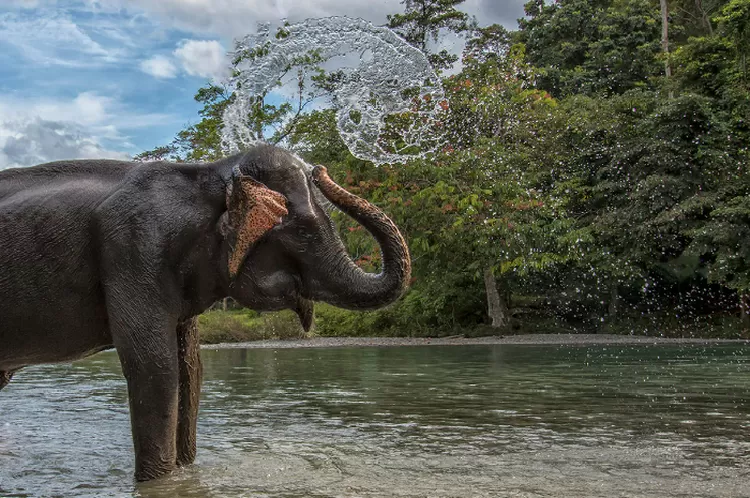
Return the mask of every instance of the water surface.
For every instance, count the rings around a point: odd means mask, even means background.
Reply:
[[[297,497],[338,496],[364,497],[635,496],[750,496],[750,348],[741,345],[697,346],[538,346],[498,345],[480,346],[258,350],[254,349],[203,350],[205,377],[199,425],[197,464],[155,482],[137,485],[132,481],[133,461],[125,385],[116,355],[109,351],[72,365],[39,366],[21,371],[0,395],[0,496],[210,496]]]

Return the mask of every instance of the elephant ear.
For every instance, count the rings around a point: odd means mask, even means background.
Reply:
[[[229,238],[231,248],[229,254],[228,267],[230,279],[234,279],[245,260],[251,247],[267,232],[275,226],[281,223],[283,217],[288,214],[285,197],[281,194],[268,188],[251,177],[240,173],[239,168],[234,169],[232,179],[232,184],[226,191],[227,216],[223,229],[225,237]]]

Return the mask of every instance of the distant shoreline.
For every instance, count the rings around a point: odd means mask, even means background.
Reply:
[[[473,338],[467,338],[459,336],[439,338],[366,337],[321,337],[287,340],[263,340],[248,342],[209,344],[202,345],[202,349],[229,349],[240,348],[263,349],[320,348],[355,347],[391,347],[469,345],[583,345],[666,345],[693,344],[697,345],[734,344],[750,345],[750,340],[744,339],[678,338],[601,334],[529,334],[525,335],[493,336]]]

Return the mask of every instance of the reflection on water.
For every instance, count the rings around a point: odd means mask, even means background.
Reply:
[[[0,496],[296,496],[490,496],[747,496],[750,492],[750,349],[745,346],[576,347],[499,345],[435,347],[256,350],[204,350],[205,378],[199,428],[199,454],[196,464],[159,481],[135,486],[132,480],[132,454],[125,387],[115,355],[109,351],[75,364],[37,367],[22,371],[0,395]]]

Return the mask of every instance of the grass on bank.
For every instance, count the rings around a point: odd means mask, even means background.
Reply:
[[[302,337],[304,333],[295,314],[290,311],[260,314],[251,310],[238,309],[230,310],[212,310],[198,316],[198,326],[201,342],[205,344],[214,344],[226,342],[243,342],[268,339],[294,339]]]
[[[198,317],[198,324],[201,342],[205,344],[213,344],[225,342],[242,342],[273,339],[294,339],[310,336],[341,337],[390,336],[413,336],[422,337],[451,334],[446,332],[441,333],[416,321],[407,324],[395,319],[387,309],[373,312],[357,312],[344,310],[322,303],[315,303],[315,324],[309,334],[305,334],[295,313],[290,311],[267,313],[259,313],[245,309],[211,310]]]
[[[209,344],[275,339],[296,339],[308,336],[333,337],[441,337],[459,334],[468,337],[538,333],[596,333],[672,337],[729,338],[750,338],[748,330],[742,326],[738,317],[728,314],[720,314],[687,320],[680,320],[669,314],[645,316],[622,315],[614,319],[607,319],[594,329],[587,327],[580,328],[548,316],[524,316],[522,320],[514,319],[508,329],[495,329],[485,325],[477,325],[470,328],[462,327],[437,327],[432,324],[420,322],[419,317],[408,317],[393,307],[371,312],[359,312],[344,310],[316,302],[314,327],[309,334],[305,334],[295,313],[288,311],[261,314],[246,309],[215,310],[209,311],[197,318],[202,343]]]
[[[198,326],[202,344],[211,344],[230,342],[242,342],[273,339],[294,339],[310,336],[324,336],[328,337],[347,336],[359,337],[366,336],[381,336],[430,335],[429,331],[420,326],[396,328],[384,312],[356,312],[339,309],[326,304],[316,303],[315,312],[315,325],[309,334],[305,334],[295,313],[288,311],[261,314],[248,309],[210,310],[198,317]]]

